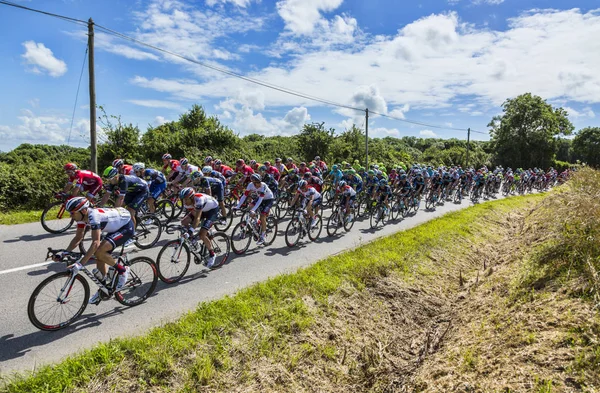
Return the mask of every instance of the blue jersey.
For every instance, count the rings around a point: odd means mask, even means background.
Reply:
[[[202,176],[199,181],[199,186],[202,188],[211,188],[222,187],[223,185],[222,181],[216,178],[208,177]]]
[[[148,182],[149,183],[151,182],[155,184],[161,184],[166,182],[166,179],[163,173],[158,171],[154,169],[148,168],[143,173],[142,178]]]
[[[334,180],[336,183],[340,181],[341,180],[343,176],[343,172],[342,171],[338,169],[339,170],[333,170],[328,174],[331,176],[333,176]]]
[[[215,170],[213,170],[210,174],[211,177],[216,179],[222,182],[223,186],[227,185],[226,184],[226,179],[224,175],[219,172]]]
[[[148,185],[146,181],[136,176],[126,175],[121,175],[117,186],[121,194],[131,193],[146,192],[148,191]]]

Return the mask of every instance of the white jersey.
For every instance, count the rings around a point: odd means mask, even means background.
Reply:
[[[184,174],[189,176],[190,175],[194,172],[198,171],[199,169],[198,167],[190,164],[188,164],[186,170],[182,172],[184,173]]]
[[[88,210],[88,222],[92,230],[100,229],[102,232],[109,233],[113,233],[115,232],[130,222],[132,218],[128,210],[124,208],[121,207],[117,208],[96,208],[98,209],[90,208]],[[84,227],[87,223],[83,221],[77,222],[79,228]]]
[[[184,206],[188,211],[196,209],[205,212],[209,211],[218,207],[218,203],[216,199],[208,195],[200,193],[196,193],[194,196],[194,205],[186,205]]]
[[[257,188],[253,183],[249,183],[246,190],[245,195],[247,196],[253,192],[257,192],[260,198],[263,198],[263,200],[269,200],[274,198],[274,196],[272,192],[267,185],[263,182],[262,181],[260,187]]]
[[[315,201],[320,198],[321,198],[321,194],[314,188],[312,187],[308,187],[306,191],[302,191],[301,189],[298,189],[298,193],[300,194],[307,199],[310,199],[314,194],[314,198],[313,200]]]

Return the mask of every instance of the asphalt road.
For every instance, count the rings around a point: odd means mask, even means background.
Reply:
[[[446,213],[470,206],[470,201],[464,199],[461,205],[448,202],[432,211],[424,211],[424,202],[417,214],[398,221],[391,221],[384,228],[374,231],[369,228],[369,219],[357,221],[349,234],[343,231],[334,237],[327,237],[325,219],[321,236],[315,243],[309,243],[307,238],[299,247],[291,249],[287,247],[283,236],[288,220],[279,223],[279,233],[274,243],[267,247],[257,247],[253,242],[245,256],[232,255],[226,265],[219,269],[210,271],[192,263],[185,277],[177,284],[167,285],[159,281],[154,295],[141,305],[131,308],[123,307],[114,300],[104,301],[97,306],[89,305],[79,320],[69,327],[57,332],[42,332],[31,324],[27,316],[27,306],[28,300],[35,287],[47,276],[64,269],[64,264],[39,265],[44,261],[47,247],[62,248],[67,246],[73,234],[73,229],[62,235],[52,235],[45,232],[39,223],[0,227],[0,375],[35,369],[45,364],[51,363],[112,338],[139,335],[151,328],[173,320],[190,310],[194,309],[198,303],[220,298],[252,284],[283,273],[288,273],[309,265],[325,257],[360,245],[382,236],[410,228]],[[176,235],[163,234],[158,246],[146,251],[132,251],[129,256],[146,255],[155,259],[161,246]]]

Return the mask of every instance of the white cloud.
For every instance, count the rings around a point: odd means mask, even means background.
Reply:
[[[252,2],[252,0],[206,0],[207,5],[212,7],[218,4],[221,5],[228,3],[231,3],[239,7],[245,8],[245,7],[249,6]]]
[[[276,6],[279,14],[285,23],[285,28],[294,34],[299,35],[311,35],[314,31],[315,25],[322,19],[321,12],[330,12],[336,9],[342,4],[343,0],[282,0],[277,2]]]
[[[155,127],[156,126],[159,126],[168,122],[168,121],[165,117],[161,116],[156,116],[153,123]]]
[[[410,106],[409,104],[405,104],[405,105],[401,107],[395,108],[388,113],[391,116],[397,117],[398,118],[405,119],[405,113],[409,111],[410,110]]]
[[[381,138],[388,137],[397,137],[397,138],[401,136],[399,130],[395,128],[390,129],[382,127],[377,127],[379,128],[370,129],[369,132],[369,137],[377,137]]]
[[[433,131],[429,130],[421,130],[420,133],[421,136],[433,138],[437,136]]]
[[[584,108],[580,111],[578,111],[570,107],[566,107],[562,108],[565,109],[570,117],[576,119],[582,117],[595,118],[595,112],[589,107]]]
[[[56,58],[51,50],[42,43],[37,43],[33,41],[27,41],[23,43],[23,45],[27,51],[21,56],[29,67],[29,71],[40,74],[46,72],[53,77],[58,77],[64,75],[67,71],[67,66],[65,62]]]
[[[133,99],[126,101],[136,105],[153,108],[163,108],[177,110],[183,110],[186,108],[182,105],[174,102],[161,100],[137,100]]]

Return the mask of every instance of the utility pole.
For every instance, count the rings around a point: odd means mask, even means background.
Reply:
[[[94,23],[91,17],[88,22],[88,37],[89,57],[88,61],[89,67],[89,84],[90,106],[90,141],[91,145],[90,147],[91,153],[90,166],[92,171],[98,173],[97,160],[97,147],[96,124],[96,108],[95,85],[94,60]]]
[[[466,166],[465,170],[469,168],[469,159],[470,141],[470,128],[468,128],[467,148],[466,155]]]
[[[367,107],[365,111],[366,113],[365,122],[366,142],[366,163],[365,167],[367,171],[369,168],[369,162],[368,143],[368,125],[369,111]]]

